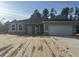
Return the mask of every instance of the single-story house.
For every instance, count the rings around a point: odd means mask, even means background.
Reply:
[[[9,30],[8,30],[8,33],[15,33],[15,34],[25,34],[25,35],[38,35],[38,34],[43,35],[44,34],[44,35],[75,35],[76,32],[76,22],[75,21],[69,20],[67,21],[67,20],[65,20],[66,18],[64,16],[59,15],[55,17],[54,19],[42,19],[40,18],[39,20],[38,18],[29,18],[29,19],[24,19],[24,20],[16,20],[11,22],[9,22]],[[63,19],[64,19],[64,20]]]

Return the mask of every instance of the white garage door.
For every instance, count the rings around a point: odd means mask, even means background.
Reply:
[[[72,26],[62,25],[49,25],[49,27],[48,32],[49,30],[48,34],[51,35],[72,35]]]

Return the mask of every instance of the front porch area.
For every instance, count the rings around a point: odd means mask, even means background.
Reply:
[[[40,35],[44,33],[43,24],[25,24],[25,34],[28,35]]]

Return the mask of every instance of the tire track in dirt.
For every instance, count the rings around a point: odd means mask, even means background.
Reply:
[[[42,42],[44,43],[44,47],[46,45],[49,51],[48,50],[48,54],[50,52],[52,56],[50,57],[57,57],[55,55],[48,44],[46,40],[48,39],[43,39]],[[46,49],[46,51],[47,51],[47,50]]]
[[[24,56],[25,53],[28,46],[29,46],[30,42],[30,40],[27,40],[27,42],[25,44],[20,50],[17,54],[16,57],[20,57]]]
[[[22,49],[23,45],[26,45],[24,44],[27,42],[23,43],[16,49],[12,55],[12,57],[15,57],[20,50]]]
[[[9,45],[7,48],[6,47],[4,51],[3,49],[0,53],[1,58],[2,57],[7,53],[9,53],[7,52],[13,48],[11,44],[10,47]]]
[[[61,51],[60,51],[61,47],[58,46],[56,43],[58,43],[54,41],[55,39],[51,39],[52,42],[53,42],[56,49],[58,50],[59,53],[59,57],[64,57],[64,55],[61,53]],[[65,56],[66,56],[66,55]]]
[[[33,56],[34,57],[40,57],[49,56],[50,55],[51,57],[50,52],[47,47],[45,43],[41,41],[43,40],[43,39],[39,37],[40,38],[36,39],[36,43],[35,44],[36,48],[34,53]],[[46,50],[49,51],[47,54]]]
[[[28,57],[29,54],[32,49],[29,48],[31,48],[30,43],[31,45],[32,41],[30,38],[28,41],[28,43],[26,43],[25,47],[26,45],[26,47],[25,51],[23,55],[23,57]]]
[[[35,51],[36,47],[34,46],[33,45],[32,51],[30,56],[32,57]]]
[[[34,42],[36,42],[35,45],[36,43],[35,47],[36,47],[35,51],[32,56],[35,57],[43,57],[46,56],[44,57],[48,56],[52,56],[50,50],[49,50],[47,45],[45,45],[47,44],[43,42],[43,39],[39,38]]]
[[[18,46],[12,47],[14,48],[10,50],[5,56],[6,57],[14,57],[12,56],[16,53],[14,52],[18,52],[16,50],[22,45],[20,44],[16,45]]]
[[[5,56],[6,57],[12,57],[16,56],[16,55],[18,52],[22,47],[25,43],[24,42],[19,44],[18,45],[13,47],[14,48],[10,50]]]
[[[62,45],[57,41],[55,39],[53,40],[51,39],[53,43],[54,43],[56,47],[59,51],[60,53],[60,57],[67,57],[65,56],[69,57],[68,56],[72,57],[73,55],[69,52],[71,51],[69,51]]]
[[[35,47],[36,43],[37,40],[33,39],[31,39],[31,43],[29,45],[27,49],[27,51],[29,51],[28,55],[26,56],[31,57],[32,57],[36,49],[36,45]]]
[[[32,57],[33,56],[34,58],[34,54],[35,52],[38,48],[37,49],[38,45],[38,38],[34,38],[30,40],[32,41],[31,42],[27,48],[25,53],[24,56],[28,57]],[[38,56],[38,53],[37,54]]]
[[[43,48],[40,40],[42,39],[38,38],[35,42],[35,47],[36,47],[35,51],[32,56],[35,57],[40,57],[38,56],[42,57],[43,55]]]
[[[67,57],[65,56],[71,56],[71,54],[67,53],[69,52],[65,50],[67,49],[65,49],[56,41],[54,40],[56,39],[51,38],[53,39],[45,38],[46,37],[42,38],[38,37],[39,38],[35,37],[27,38],[26,40],[22,40],[20,39],[25,39],[25,37],[19,38],[18,37],[14,39],[19,39],[15,41],[12,40],[10,43],[9,45],[9,43],[6,45],[0,48],[0,56],[3,57],[3,56],[6,57],[16,57],[14,56],[19,57],[65,57],[63,56]]]
[[[40,49],[39,51],[40,42],[40,38],[36,39],[34,39],[35,43],[34,44],[33,49],[35,49],[32,53],[32,55],[30,56],[37,57],[42,55]],[[39,54],[39,52],[40,52],[40,53]]]
[[[35,57],[33,56],[37,57],[42,56],[40,57],[49,56],[53,57],[51,56],[55,57],[54,53],[53,52],[51,53],[52,50],[51,49],[45,41],[46,40],[40,39],[36,39],[32,40],[32,41],[29,46],[30,48],[29,47],[27,51],[30,51],[28,54],[28,56],[33,57],[31,56]],[[34,42],[35,42],[35,43],[34,44]],[[30,49],[31,50],[29,50],[29,49]]]
[[[46,41],[50,47],[51,51],[52,50],[56,57],[60,57],[61,53],[60,52],[56,46],[56,44],[55,46],[56,42],[51,41],[55,39],[50,40],[52,39],[47,40],[49,39],[46,40]]]
[[[4,50],[13,44],[9,44],[7,45],[6,45],[0,48],[0,52]]]

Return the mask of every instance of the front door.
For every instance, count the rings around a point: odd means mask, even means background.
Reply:
[[[27,34],[32,34],[32,27],[33,26],[29,25],[27,27]]]

